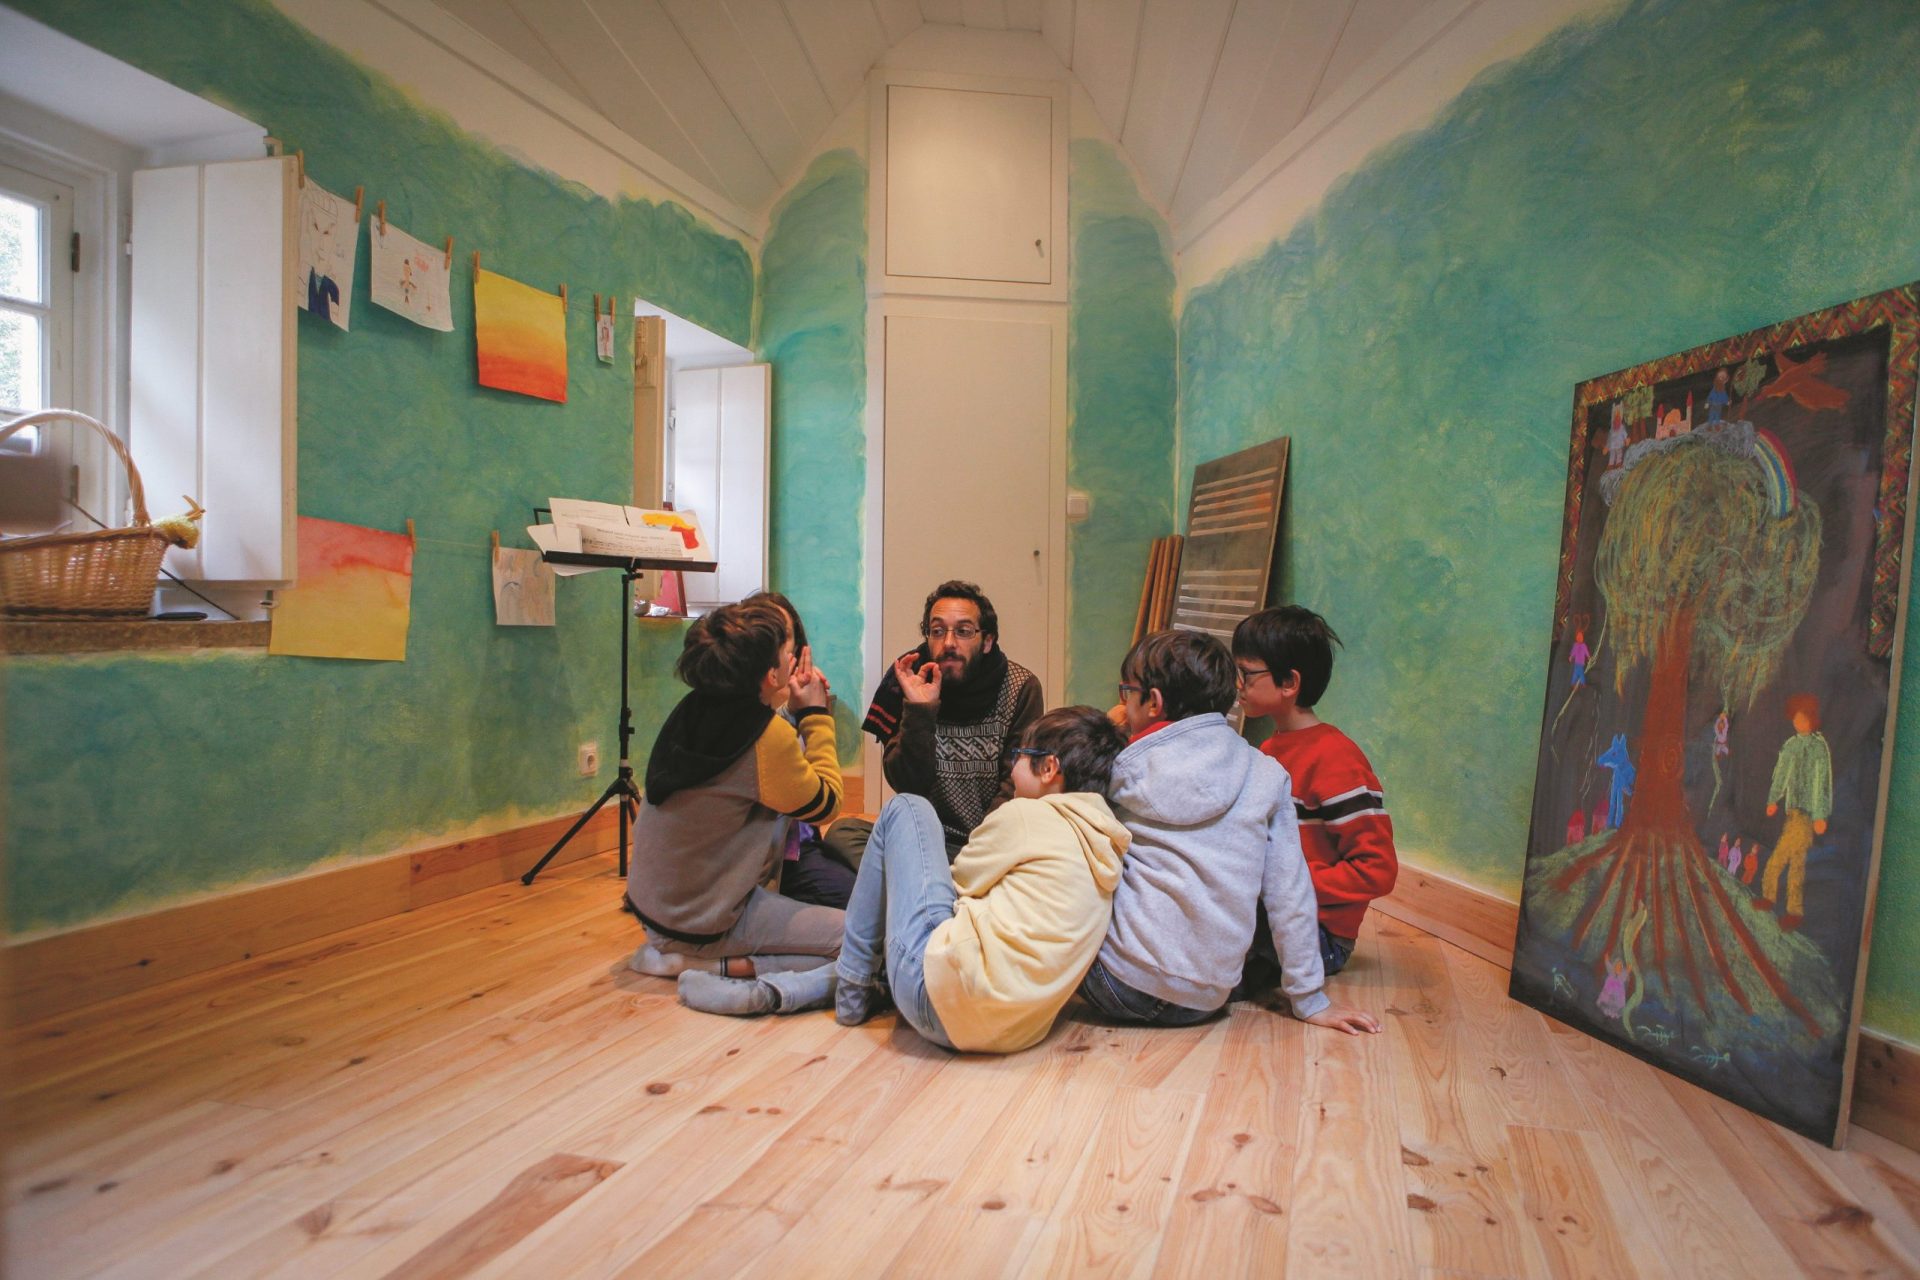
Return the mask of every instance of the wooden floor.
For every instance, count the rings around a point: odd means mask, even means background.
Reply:
[[[1349,1039],[1247,1004],[1210,1025],[1183,1031],[1112,1029],[1074,1007],[1044,1046],[1009,1059],[961,1058],[928,1047],[889,1016],[853,1031],[825,1014],[736,1022],[680,1009],[668,982],[629,974],[621,963],[638,938],[604,857],[256,959],[18,1032],[9,1084],[8,1275],[23,1276],[942,1276],[1094,1274],[1317,1277],[1914,1275],[1920,1252],[1920,1157],[1865,1133],[1836,1155],[1507,1002],[1501,970],[1377,913],[1338,992],[1382,1017],[1381,1036]]]

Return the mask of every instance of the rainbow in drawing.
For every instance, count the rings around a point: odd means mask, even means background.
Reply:
[[[484,270],[475,270],[475,324],[479,383],[484,386],[564,403],[567,398],[568,377],[565,312],[561,297]]]
[[[1754,456],[1762,471],[1767,488],[1774,518],[1783,518],[1792,512],[1796,499],[1796,477],[1789,459],[1780,441],[1768,430],[1756,430],[1754,441]]]
[[[278,655],[404,661],[409,624],[413,539],[407,535],[303,516],[298,519],[298,577],[294,586],[277,592],[271,622],[268,653]]]

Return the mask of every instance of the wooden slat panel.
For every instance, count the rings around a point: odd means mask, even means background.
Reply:
[[[1248,130],[1268,132],[1286,127],[1282,121],[1255,119],[1253,108],[1272,69],[1299,55],[1286,24],[1336,6],[1291,4],[1284,0],[1242,0],[1233,9],[1220,57],[1195,126],[1191,149],[1181,179],[1168,204],[1177,223],[1239,178],[1246,169],[1237,161],[1241,140]]]
[[[808,61],[805,49],[780,0],[700,0],[705,3],[715,3],[726,10],[742,40],[746,54],[767,81],[774,96],[807,150],[830,127],[837,111]]]
[[[1234,5],[1233,0],[1148,0],[1144,10],[1140,41],[1122,145],[1138,167],[1157,205],[1168,205],[1184,169],[1204,102],[1212,83]]]
[[[1303,119],[1324,79],[1326,69],[1337,48],[1355,0],[1328,0],[1324,3],[1290,4],[1282,32],[1273,45],[1275,57],[1266,69],[1244,128],[1240,133],[1225,185],[1229,185],[1262,158]]]
[[[846,109],[863,90],[866,74],[886,48],[884,33],[867,0],[785,0],[785,10],[835,111]]]
[[[1309,110],[1336,94],[1360,67],[1390,41],[1393,36],[1412,21],[1433,0],[1357,0],[1342,30],[1337,48],[1329,61]]]
[[[584,88],[563,63],[556,59],[515,11],[509,0],[435,0],[439,4],[502,50],[525,63],[556,86],[584,102],[589,101]]]

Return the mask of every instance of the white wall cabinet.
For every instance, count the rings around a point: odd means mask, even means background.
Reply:
[[[1045,82],[994,82],[928,73],[888,72],[876,77],[872,93],[873,176],[870,211],[876,269],[869,278],[874,294],[912,293],[1036,301],[1064,301],[1067,296],[1067,130],[1070,106],[1065,85]]]

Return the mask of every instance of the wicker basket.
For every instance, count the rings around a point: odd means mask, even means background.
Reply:
[[[126,469],[135,522],[131,527],[0,540],[0,615],[18,618],[67,619],[121,619],[148,615],[162,559],[173,539],[151,526],[140,475],[122,441],[97,420],[77,412],[54,409],[23,415],[0,429],[0,442],[28,426],[69,419],[88,425],[105,439]]]

